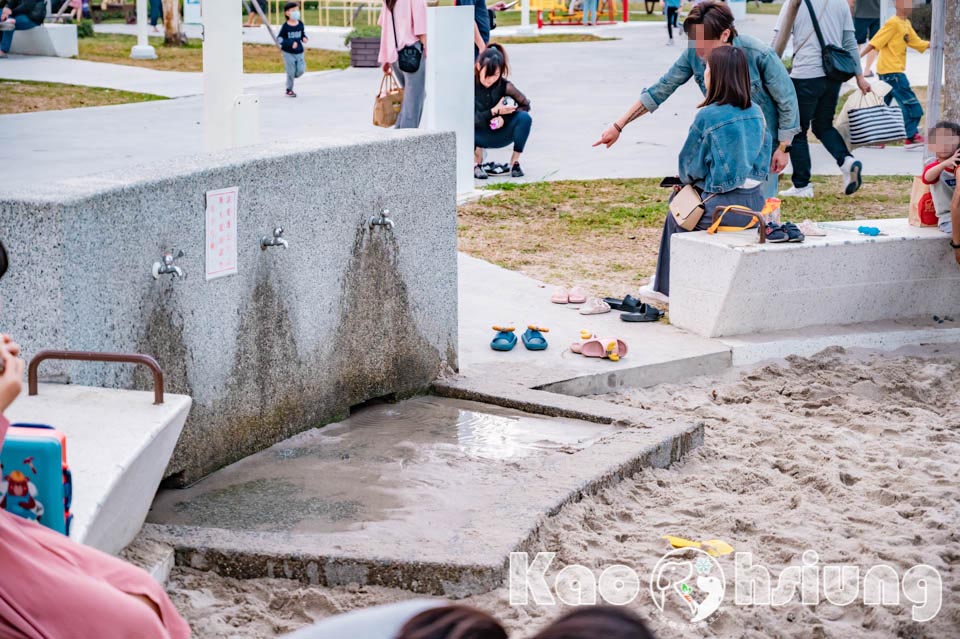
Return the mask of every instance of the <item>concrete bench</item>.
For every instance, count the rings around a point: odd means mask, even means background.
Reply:
[[[10,53],[26,55],[33,55],[70,58],[78,56],[78,41],[76,24],[64,24],[46,23],[38,27],[27,30],[15,32]]]
[[[701,232],[674,235],[671,244],[670,322],[674,325],[708,337],[782,331],[811,326],[829,326],[950,314],[960,318],[960,269],[948,244],[948,236],[935,228],[909,227],[906,218],[835,223],[851,230],[827,229],[827,237],[808,237],[803,244],[758,244],[755,232],[709,234]],[[887,236],[869,237],[855,232],[859,225],[879,227]]]
[[[21,395],[5,413],[10,422],[44,423],[53,426],[66,434],[68,459],[73,479],[73,501],[71,511],[74,517],[70,537],[78,542],[115,554],[129,544],[141,529],[190,409],[191,398],[181,395],[166,394],[162,405],[153,405],[154,393],[57,384],[40,384],[38,394],[34,396]]]

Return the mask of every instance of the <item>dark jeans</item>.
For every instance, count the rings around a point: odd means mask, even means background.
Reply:
[[[753,211],[761,211],[765,202],[764,185],[750,189],[739,189],[717,195],[705,203],[705,213],[698,223],[695,230],[705,230],[713,223],[715,208],[733,205],[745,206]],[[667,296],[670,296],[670,248],[672,234],[687,232],[678,225],[672,214],[668,210],[662,234],[655,276],[655,290]],[[752,218],[741,214],[730,213],[723,218],[726,225],[745,225]],[[703,277],[709,277],[708,273]]]
[[[669,38],[673,40],[673,28],[679,28],[678,22],[679,8],[675,7],[667,7],[666,10],[667,25]]]
[[[513,144],[513,151],[519,153],[523,152],[532,127],[532,118],[528,112],[522,111],[517,111],[513,115],[504,117],[505,122],[504,126],[496,130],[492,130],[488,128],[475,128],[475,146],[481,148],[502,148]]]
[[[854,18],[854,22],[855,34],[857,43],[863,45],[879,31],[880,25],[879,17],[875,19],[869,18]]]
[[[811,160],[807,134],[811,124],[814,134],[834,158],[838,165],[842,165],[846,158],[851,155],[843,138],[833,126],[833,122],[842,83],[824,78],[810,79],[793,79],[798,101],[801,132],[796,135],[792,143],[790,155],[793,168],[792,182],[795,187],[800,188],[807,186],[811,178]]]
[[[892,74],[883,74],[878,77],[893,88],[885,97],[885,103],[889,106],[894,98],[898,103],[903,113],[907,139],[913,138],[918,132],[918,127],[924,112],[921,104],[911,87],[907,76],[903,73],[896,73]]]
[[[33,29],[40,26],[25,15],[18,15],[14,17],[16,31]],[[14,30],[9,31],[3,31],[0,37],[0,51],[7,53],[10,51],[14,35]]]
[[[157,26],[158,22],[162,20],[163,15],[162,8],[162,0],[149,0],[149,18],[151,26]]]

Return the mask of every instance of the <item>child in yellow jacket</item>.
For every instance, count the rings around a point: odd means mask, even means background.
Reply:
[[[896,15],[890,18],[861,52],[862,57],[875,50],[879,51],[877,70],[880,79],[891,86],[893,90],[884,98],[888,106],[894,98],[899,103],[904,116],[906,131],[905,149],[923,149],[925,140],[918,132],[918,127],[923,115],[923,107],[912,89],[905,73],[906,68],[907,46],[923,53],[929,48],[929,42],[919,37],[909,20],[915,0],[896,0]]]

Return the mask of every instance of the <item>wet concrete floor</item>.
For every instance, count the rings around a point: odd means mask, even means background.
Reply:
[[[297,435],[214,473],[188,489],[163,491],[158,495],[148,520],[153,523],[244,531],[295,533],[327,533],[357,530],[393,521],[452,526],[465,523],[474,509],[483,506],[483,493],[522,489],[522,476],[541,465],[546,457],[575,454],[616,430],[613,426],[538,416],[489,405],[434,397],[421,397],[394,404],[382,404],[363,408],[344,421]]]

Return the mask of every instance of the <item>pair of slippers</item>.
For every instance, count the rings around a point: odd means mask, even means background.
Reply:
[[[796,224],[789,222],[782,224],[778,224],[771,222],[766,225],[765,231],[766,235],[766,241],[772,243],[800,243],[804,241],[805,235]]]
[[[582,330],[580,335],[581,339],[571,345],[570,350],[577,354],[581,354],[586,357],[600,358],[604,358],[614,361],[618,361],[627,354],[628,350],[627,344],[623,340],[612,338],[600,338],[586,330]]]
[[[607,298],[603,300],[610,308],[617,310],[622,311],[620,317],[622,321],[634,323],[647,322],[658,322],[663,316],[665,312],[649,304],[644,303],[630,295],[626,295],[623,299]]]
[[[550,301],[555,304],[584,304],[587,300],[587,295],[585,290],[576,286],[570,289],[559,287],[555,289]]]
[[[493,326],[492,329],[497,332],[490,344],[491,349],[498,351],[511,351],[516,345],[517,341],[517,337],[515,333],[515,327],[509,326],[505,327],[497,326]],[[533,351],[539,351],[546,350],[548,346],[547,339],[542,335],[550,330],[547,328],[540,327],[533,325],[529,325],[527,329],[520,338],[527,349]]]

